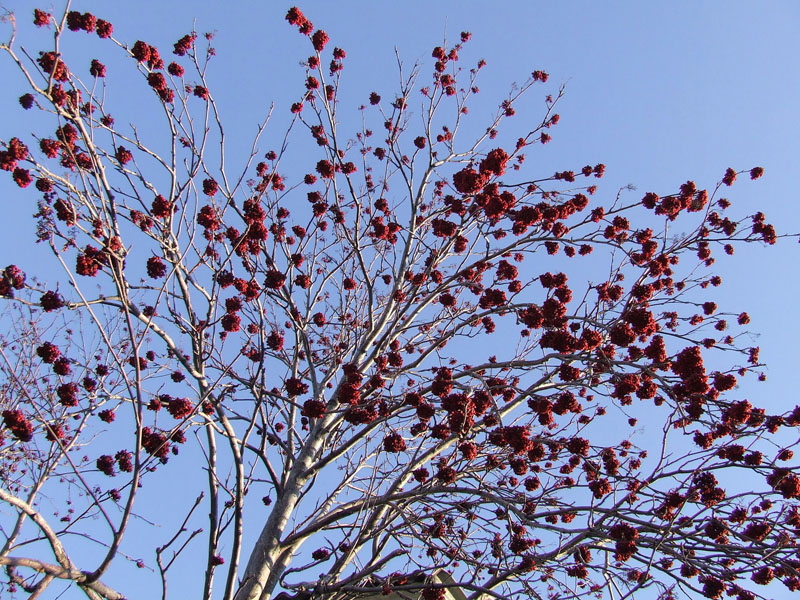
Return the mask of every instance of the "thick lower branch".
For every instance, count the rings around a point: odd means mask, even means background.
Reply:
[[[28,568],[40,573],[56,578],[66,580],[72,580],[77,584],[90,590],[98,594],[103,598],[110,600],[126,600],[125,596],[99,581],[88,582],[89,574],[74,568],[65,568],[61,566],[43,562],[35,559],[20,557],[0,557],[0,564],[16,568]]]

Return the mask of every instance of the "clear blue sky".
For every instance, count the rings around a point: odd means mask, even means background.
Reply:
[[[476,125],[484,123],[514,81],[523,81],[533,69],[545,69],[552,75],[548,89],[554,93],[562,82],[567,87],[553,141],[529,159],[531,172],[548,175],[554,171],[602,162],[608,167],[596,198],[611,198],[622,185],[636,185],[631,200],[647,190],[668,194],[689,178],[711,189],[729,166],[739,170],[763,165],[767,174],[756,183],[744,179],[730,190],[729,198],[765,212],[781,233],[800,232],[797,185],[800,174],[800,69],[796,66],[800,51],[800,3],[790,0],[765,3],[696,1],[544,2],[521,0],[494,3],[457,0],[388,2],[315,0],[298,4],[309,18],[347,52],[343,102],[364,103],[371,90],[390,96],[398,81],[394,48],[406,64],[429,59],[431,48],[467,29],[474,37],[462,57],[471,65],[482,57],[489,63],[479,82],[482,101],[471,106]],[[208,75],[231,137],[245,144],[273,99],[279,115],[286,115],[303,75],[297,64],[308,55],[309,45],[282,19],[291,2],[148,0],[137,2],[73,2],[73,9],[91,12],[114,23],[114,37],[132,44],[139,38],[161,48],[165,59],[177,39],[194,28],[199,32],[214,31],[217,56]],[[742,247],[733,261],[720,260],[724,283],[717,301],[725,310],[750,312],[753,331],[760,333],[761,358],[769,363],[768,382],[742,391],[766,406],[798,403],[795,395],[798,279],[800,248],[794,240],[784,240],[775,248]],[[30,250],[34,236],[35,191],[18,189],[6,174],[0,178],[0,200],[8,226],[0,241],[0,265],[16,263],[32,275],[39,266]],[[0,78],[8,87],[0,96],[0,138],[27,137],[33,128],[18,121],[23,113],[15,99],[24,91],[8,60],[1,60]],[[51,8],[51,4],[5,0],[20,20],[20,42],[35,52],[47,38],[30,24],[33,7]],[[108,83],[117,95],[135,80],[111,71]],[[529,97],[531,119],[539,117],[540,97]],[[102,61],[98,40],[92,35],[90,46]],[[83,33],[70,36],[76,45],[89,41]],[[146,118],[129,112],[129,120]]]
[[[800,53],[800,3],[789,0],[755,4],[748,2],[542,2],[514,1],[496,4],[455,1],[393,3],[366,1],[331,2],[318,0],[299,5],[306,15],[348,53],[343,86],[343,107],[363,103],[372,89],[389,96],[398,83],[395,48],[407,66],[429,57],[433,46],[468,29],[474,37],[463,57],[471,64],[483,56],[488,64],[480,79],[481,103],[471,106],[475,125],[481,125],[515,81],[523,81],[533,68],[550,72],[552,92],[563,82],[568,88],[558,110],[563,119],[553,131],[554,141],[534,157],[543,174],[600,161],[609,166],[599,192],[608,196],[630,183],[639,191],[671,192],[688,179],[711,188],[729,166],[739,169],[763,165],[767,175],[753,185],[744,180],[730,191],[730,197],[764,211],[781,233],[800,232],[800,218],[796,212],[800,149],[800,73],[795,62]],[[308,54],[308,44],[283,20],[290,3],[244,1],[227,3],[180,0],[165,2],[147,0],[137,3],[73,2],[73,9],[92,12],[114,23],[115,38],[132,43],[140,38],[170,54],[171,44],[195,25],[198,32],[214,31],[218,55],[208,75],[231,137],[247,144],[256,124],[274,99],[278,115],[285,115],[298,90],[303,71],[296,65]],[[752,247],[721,268],[726,285],[720,290],[736,304],[730,310],[749,309],[769,371],[771,395],[781,396],[791,390],[794,362],[788,351],[800,330],[793,315],[798,288],[796,245],[787,242],[765,251]],[[33,191],[20,191],[7,177],[0,179],[7,217],[21,222],[0,240],[0,263],[24,262],[33,233]],[[0,75],[11,89],[0,97],[0,109],[7,118],[0,135],[26,134],[11,125],[22,116],[12,85],[20,80],[3,60]],[[53,8],[24,0],[5,4],[19,15],[21,42],[36,51],[49,35],[32,27],[30,15],[34,7]],[[102,46],[94,36],[70,35],[67,41],[102,59]],[[118,100],[133,79],[110,70],[109,83]],[[531,119],[539,117],[540,98],[529,97]],[[134,111],[126,118],[142,120]]]

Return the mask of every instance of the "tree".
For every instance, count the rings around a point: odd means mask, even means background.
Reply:
[[[224,127],[206,74],[215,50],[193,31],[178,39],[169,58],[147,42],[118,40],[108,20],[68,8],[58,16],[37,9],[34,23],[53,32],[53,43],[34,58],[19,47],[14,28],[2,49],[30,85],[18,101],[41,134],[4,140],[0,164],[18,186],[38,195],[37,236],[63,270],[58,284],[45,284],[9,264],[0,281],[8,325],[2,350],[3,504],[5,587],[38,597],[61,579],[93,598],[136,597],[137,591],[108,583],[135,560],[127,549],[148,544],[150,554],[136,565],[161,583],[162,596],[192,573],[202,598],[343,597],[410,592],[431,600],[455,585],[470,598],[628,596],[648,587],[661,598],[688,596],[755,598],[773,579],[800,590],[797,549],[800,486],[782,430],[800,425],[800,408],[769,412],[736,395],[739,379],[759,376],[758,349],[744,344],[748,314],[724,310],[708,298],[721,279],[714,271],[714,255],[747,243],[775,244],[779,236],[762,213],[744,214],[719,194],[744,173],[757,180],[764,169],[728,170],[710,190],[689,181],[667,194],[595,199],[602,163],[544,174],[524,162],[526,152],[549,141],[561,93],[549,97],[537,126],[521,126],[512,117],[529,92],[549,79],[539,69],[502,101],[493,121],[473,137],[467,117],[484,63],[463,67],[469,34],[434,49],[430,63],[402,72],[399,94],[365,99],[361,130],[342,132],[339,79],[347,57],[295,7],[285,17],[312,45],[294,105],[277,108],[292,118],[273,151],[259,147],[273,113],[262,123],[242,166],[230,168]],[[151,109],[124,126],[106,92],[106,66],[94,58],[87,74],[63,51],[69,36],[95,34],[97,55],[126,57],[132,93],[141,93]],[[180,477],[179,497],[160,497],[158,486]]]

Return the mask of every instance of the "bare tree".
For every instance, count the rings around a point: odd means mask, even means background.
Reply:
[[[50,286],[8,265],[0,280],[6,313],[0,359],[3,444],[0,448],[4,589],[38,597],[64,580],[94,599],[136,598],[140,584],[112,587],[115,570],[137,561],[143,578],[185,587],[187,574],[203,580],[200,597],[230,600],[416,594],[431,600],[458,593],[468,598],[628,598],[648,587],[656,597],[755,598],[773,578],[796,591],[800,485],[778,431],[800,425],[800,408],[772,414],[736,396],[737,378],[758,377],[758,349],[746,346],[748,315],[723,311],[706,294],[721,283],[712,256],[748,242],[774,244],[779,236],[761,213],[744,214],[718,195],[742,173],[731,169],[709,190],[690,181],[664,196],[595,193],[602,164],[541,175],[524,162],[526,152],[549,141],[560,93],[549,98],[535,126],[513,120],[516,108],[549,75],[538,70],[500,102],[496,117],[476,136],[467,114],[483,64],[463,68],[469,34],[433,50],[431,63],[400,71],[402,84],[395,97],[365,99],[361,131],[340,131],[339,82],[347,57],[295,7],[285,17],[313,46],[298,95],[287,130],[273,132],[267,115],[243,165],[227,164],[225,131],[205,75],[215,51],[193,32],[178,39],[169,60],[147,42],[117,40],[109,21],[67,8],[59,16],[36,10],[35,23],[54,32],[52,46],[33,57],[18,45],[13,20],[3,50],[29,83],[20,106],[48,123],[38,137],[3,141],[0,165],[20,187],[38,194],[38,242],[49,247],[64,276]],[[97,55],[122,54],[131,64],[129,86],[149,92],[150,105],[124,125],[106,96],[106,66],[93,59],[88,78],[62,52],[61,37],[96,32]],[[158,499],[154,486],[178,479],[180,493]],[[132,535],[153,553],[139,561],[130,551]],[[276,149],[262,150],[262,132]]]

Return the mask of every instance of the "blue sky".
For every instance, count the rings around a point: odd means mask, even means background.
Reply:
[[[689,178],[711,189],[729,166],[739,170],[763,165],[767,174],[752,184],[743,176],[728,195],[735,202],[764,212],[780,233],[800,232],[800,217],[796,209],[800,131],[796,114],[800,103],[800,72],[795,64],[800,52],[800,4],[793,2],[557,2],[512,1],[494,4],[451,0],[435,2],[317,1],[299,5],[309,18],[347,52],[342,101],[355,109],[374,90],[390,98],[398,83],[395,48],[406,66],[429,59],[431,49],[446,37],[454,42],[463,29],[474,36],[462,56],[469,67],[483,57],[488,64],[480,79],[481,97],[470,109],[476,127],[487,121],[514,81],[524,81],[532,69],[545,69],[552,77],[546,88],[529,95],[527,111],[519,113],[522,128],[526,113],[533,121],[543,113],[543,96],[567,85],[551,143],[531,155],[527,168],[540,175],[602,162],[608,167],[596,199],[611,199],[622,186],[633,185],[630,201],[647,191],[670,193]],[[249,150],[249,138],[274,99],[278,118],[285,118],[304,76],[297,64],[309,53],[308,43],[282,20],[290,3],[244,1],[228,3],[183,0],[149,1],[135,3],[73,2],[73,9],[92,12],[114,23],[116,39],[132,43],[140,38],[161,48],[165,57],[177,39],[192,30],[214,32],[217,55],[208,74],[211,88],[221,107],[229,136]],[[798,244],[784,239],[776,248],[742,247],[733,260],[720,259],[719,271],[725,281],[716,299],[724,310],[749,312],[762,357],[769,365],[767,383],[743,389],[757,404],[794,406],[795,342],[800,332],[796,315]],[[18,263],[26,272],[48,274],[32,250],[36,193],[18,189],[7,176],[0,178],[0,197],[10,229],[0,239],[0,264]],[[8,60],[0,60],[0,76],[9,86],[0,97],[0,137],[27,136],[34,127],[24,123],[16,98],[24,91]],[[21,0],[5,4],[19,14],[20,42],[35,52],[48,36],[30,25],[31,9],[51,7]],[[72,36],[77,52],[102,52],[97,39]],[[123,95],[133,79],[109,74],[110,93]],[[147,119],[129,104],[129,119]]]
[[[762,165],[767,175],[754,184],[740,178],[729,197],[765,212],[781,233],[800,232],[800,221],[795,210],[800,138],[796,114],[800,101],[800,75],[792,58],[800,55],[796,26],[800,21],[800,4],[789,1],[754,4],[746,2],[577,2],[545,3],[516,1],[495,5],[458,1],[389,3],[360,1],[334,3],[317,0],[299,6],[311,20],[348,53],[343,82],[342,106],[358,107],[373,89],[389,97],[398,83],[396,51],[406,67],[429,57],[432,47],[468,29],[474,36],[463,56],[470,66],[483,57],[489,65],[481,74],[479,100],[470,107],[475,127],[485,123],[515,81],[522,82],[533,68],[550,72],[549,87],[528,97],[528,117],[540,118],[544,95],[567,85],[553,141],[534,157],[541,174],[603,161],[608,167],[600,189],[600,202],[628,184],[643,192],[670,193],[689,178],[702,187],[713,187],[728,166],[741,169]],[[295,100],[303,76],[298,64],[308,52],[307,42],[283,21],[288,4],[245,1],[232,3],[176,1],[167,3],[151,1],[137,3],[74,2],[73,8],[94,13],[114,23],[116,39],[131,43],[140,38],[168,53],[175,40],[195,27],[198,32],[212,31],[218,54],[209,71],[210,86],[221,107],[228,135],[247,149],[256,125],[274,100],[279,120],[287,115],[287,105]],[[735,303],[730,310],[748,310],[753,318],[753,330],[761,333],[762,358],[769,363],[770,395],[785,395],[792,385],[793,359],[787,351],[799,332],[792,315],[798,284],[795,267],[797,246],[787,240],[777,248],[750,247],[719,266],[726,283],[719,291]],[[22,192],[6,177],[0,183],[8,216],[21,224],[0,240],[0,262],[24,262],[33,235],[32,192]],[[39,4],[21,0],[12,5],[19,19],[20,41],[33,51],[50,36],[32,27],[30,13]],[[10,89],[0,99],[8,126],[22,116],[12,85],[23,83],[3,60],[0,72]],[[105,59],[97,38],[80,33],[68,37],[68,48]],[[133,80],[109,71],[110,93],[123,100]],[[3,137],[27,133],[4,126]],[[128,120],[143,121],[131,104]]]

